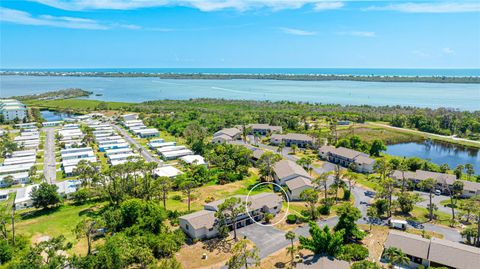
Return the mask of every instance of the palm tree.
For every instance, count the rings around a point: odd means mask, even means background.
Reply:
[[[435,190],[436,183],[437,183],[435,179],[432,178],[428,178],[419,183],[419,187],[429,192],[429,221],[432,221],[433,219],[433,215],[434,205],[432,201],[434,192]]]
[[[291,145],[291,151],[294,155],[295,154],[297,149],[298,149],[298,146],[296,144],[292,144],[294,145]]]
[[[290,254],[291,258],[291,268],[294,268],[294,257],[296,250],[295,246],[294,245],[294,239],[296,238],[296,234],[294,232],[290,231],[285,234],[285,236],[286,240],[290,240],[291,244],[292,245],[288,248],[287,249],[288,254]]]
[[[318,177],[313,180],[313,183],[319,188],[323,188],[325,201],[327,201],[328,195],[328,179],[331,174],[330,172],[327,172],[320,174]]]
[[[286,143],[282,142],[278,145],[277,150],[277,152],[281,154],[282,154],[284,147],[285,149],[285,144]]]
[[[172,186],[173,186],[172,181],[169,177],[159,177],[156,181],[157,184],[162,195],[163,205],[166,210],[166,201],[168,192],[171,190]]]
[[[383,256],[388,260],[390,264],[390,268],[394,268],[394,264],[403,265],[404,265],[408,264],[410,260],[409,258],[401,249],[393,247],[390,247],[385,249]]]

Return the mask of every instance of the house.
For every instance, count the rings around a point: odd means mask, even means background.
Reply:
[[[35,128],[36,130],[37,126],[37,123],[35,122],[30,122],[28,123],[23,123],[15,124],[14,127],[20,129],[30,129]]]
[[[12,165],[27,164],[31,163],[35,163],[36,159],[36,156],[34,155],[32,156],[14,157],[12,157],[4,159],[3,165],[5,166]]]
[[[204,239],[216,237],[218,234],[218,220],[215,216],[215,212],[217,212],[219,206],[226,200],[219,200],[205,204],[203,210],[179,217],[179,223],[182,230],[193,239]],[[254,221],[261,221],[266,213],[276,215],[281,209],[283,200],[279,195],[272,193],[263,193],[250,196],[247,201],[247,196],[243,195],[232,196],[238,198],[243,202],[247,202],[250,204],[248,207],[248,214],[241,214],[237,219],[237,227],[239,228],[254,223]],[[227,223],[228,228],[232,228],[232,221],[230,219]]]
[[[154,141],[150,141],[150,142],[146,144],[152,149],[161,148],[161,147],[176,146],[176,142],[166,142]]]
[[[163,147],[157,148],[157,152],[160,154],[164,153],[165,152],[181,150],[186,149],[186,147],[184,146],[165,146],[167,147]]]
[[[163,152],[161,154],[162,158],[166,160],[170,160],[177,159],[177,158],[189,155],[193,155],[194,154],[193,151],[192,151],[188,149],[180,149],[182,150],[178,150]]]
[[[108,156],[122,154],[128,153],[132,153],[132,149],[130,148],[124,148],[120,149],[109,149],[105,151],[105,154]]]
[[[25,184],[30,182],[29,177],[29,173],[27,172],[19,172],[21,173],[16,173],[6,174],[0,175],[0,187],[6,187],[10,186],[6,183],[5,183],[4,179],[10,176],[13,177],[13,184]]]
[[[304,170],[301,166],[294,162],[290,160],[281,160],[276,163],[275,164],[273,168],[274,174],[274,179],[277,184],[281,185],[285,185],[286,181],[299,177],[311,178],[307,171]]]
[[[282,133],[282,127],[280,126],[272,126],[268,124],[250,124],[246,126],[251,129],[250,134],[256,134],[265,136],[266,135],[276,133],[278,134]]]
[[[394,179],[401,183],[404,179],[413,183],[415,186],[425,179],[431,178],[436,181],[436,189],[440,190],[442,193],[449,194],[449,188],[457,179],[455,175],[450,174],[427,171],[421,170],[416,170],[415,172],[409,171],[405,171],[393,170],[390,176]],[[468,198],[480,194],[480,183],[476,182],[466,181],[462,180],[463,186],[463,190],[461,196],[464,198]]]
[[[31,197],[31,193],[33,189],[39,186],[38,184],[33,184],[35,185],[30,185],[25,187],[16,189],[16,194],[14,202],[15,208],[17,210],[28,208],[33,206],[33,201]],[[57,187],[57,192],[63,197],[67,199],[71,198],[71,194],[77,191],[81,183],[80,181],[74,180],[69,180],[61,182],[55,183]]]
[[[400,249],[406,254],[410,260],[408,266],[411,268],[417,268],[421,266],[425,268],[430,267],[445,267],[463,269],[472,269],[477,268],[480,260],[480,249],[472,246],[470,246],[456,242],[436,238],[426,239],[421,236],[399,231],[391,230],[384,244],[384,248],[395,247]]]
[[[27,109],[25,105],[18,101],[14,99],[0,99],[0,113],[3,117],[4,121],[9,121],[18,120],[23,121],[27,116]]]
[[[75,174],[75,170],[77,166],[78,163],[83,160],[85,161],[92,162],[92,163],[97,162],[97,160],[95,156],[91,157],[89,157],[76,159],[66,160],[62,161],[62,167],[64,172],[66,176],[74,176]]]
[[[157,137],[160,135],[159,131],[155,128],[145,128],[147,129],[142,129],[134,131],[135,134],[142,138],[146,138]]]
[[[276,134],[272,135],[270,139],[270,143],[274,145],[278,145],[282,143],[282,142],[286,145],[284,146],[290,147],[293,145],[295,145],[300,148],[313,147],[314,142],[314,138],[310,136],[305,134],[295,133],[290,133],[284,135],[280,134]]]
[[[154,171],[154,175],[157,177],[167,177],[174,178],[179,175],[183,173],[182,172],[176,168],[172,166],[161,166],[163,167],[156,168]]]
[[[180,160],[181,160],[187,164],[191,164],[207,166],[207,164],[204,159],[201,155],[189,155],[181,157],[180,156]]]
[[[131,114],[125,114],[121,116],[123,120],[124,121],[137,120],[138,118],[138,114],[134,113],[129,113]]]
[[[4,201],[8,199],[9,197],[9,191],[7,190],[0,190],[0,201]]]
[[[45,127],[51,127],[58,126],[64,123],[62,122],[64,121],[49,121],[47,122],[42,122],[42,126]]]
[[[239,140],[241,137],[241,131],[237,128],[225,128],[221,130],[216,132],[213,136],[212,143],[224,143],[236,140]]]
[[[128,148],[130,147],[128,143],[123,143],[118,142],[114,143],[111,143],[99,145],[99,150],[100,152],[104,152],[109,149],[115,149]]]
[[[300,196],[303,191],[307,189],[313,189],[314,187],[311,181],[311,178],[303,177],[304,176],[299,176],[285,182],[285,186],[287,187],[287,196],[288,194],[290,200],[294,201],[297,200],[301,200]]]
[[[319,154],[321,158],[330,162],[341,165],[345,167],[351,167],[352,163],[354,168],[358,172],[365,173],[369,173],[373,172],[373,168],[375,161],[372,157],[371,159],[368,154],[354,150],[342,147],[336,148],[332,146],[322,146],[319,150]]]
[[[266,151],[257,148],[252,151],[252,155],[251,160],[253,164],[256,164],[261,157],[265,152]]]

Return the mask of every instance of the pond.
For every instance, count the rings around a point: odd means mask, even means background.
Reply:
[[[42,116],[45,121],[60,121],[65,119],[66,118],[70,118],[74,116],[73,114],[59,112],[55,111],[45,110],[41,110],[40,112]]]
[[[465,147],[448,143],[427,140],[423,142],[413,142],[396,144],[387,146],[387,150],[386,153],[392,155],[410,157],[418,157],[423,159],[427,159],[439,165],[446,163],[452,168],[453,168],[460,164],[465,164],[469,163],[473,165],[475,170],[476,174],[480,174],[480,149]]]

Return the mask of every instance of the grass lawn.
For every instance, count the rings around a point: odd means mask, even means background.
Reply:
[[[349,137],[353,135],[359,136],[362,141],[371,142],[376,139],[380,139],[386,144],[392,144],[405,142],[418,141],[423,140],[423,137],[417,134],[413,133],[408,133],[386,128],[380,126],[376,126],[365,124],[355,124],[354,127],[341,130],[338,131],[340,137],[342,138]]]
[[[370,189],[377,191],[381,189],[381,187],[379,183],[374,179],[373,178],[369,178],[366,174],[358,173],[359,178],[355,181],[359,184]]]
[[[402,219],[411,220],[416,222],[425,223],[429,221],[429,217],[428,219],[429,214],[428,209],[416,206],[413,207],[415,208],[411,211],[409,216],[402,215],[401,213],[397,212],[394,213],[395,216]],[[434,213],[435,217],[432,223],[448,226],[450,225],[451,215],[448,214],[440,211],[435,211]]]

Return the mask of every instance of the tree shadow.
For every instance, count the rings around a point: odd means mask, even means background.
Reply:
[[[222,239],[218,238],[214,238],[203,242],[204,244],[203,249],[205,249],[210,252],[214,252],[216,250],[219,252],[228,253],[230,252],[234,244],[235,243],[233,239],[228,239],[224,238]]]
[[[275,268],[286,268],[286,263],[282,262],[277,262],[274,264]]]
[[[26,220],[43,216],[46,216],[52,214],[56,212],[60,209],[61,205],[59,205],[59,206],[36,210],[23,213],[20,214],[20,216],[22,220]]]

